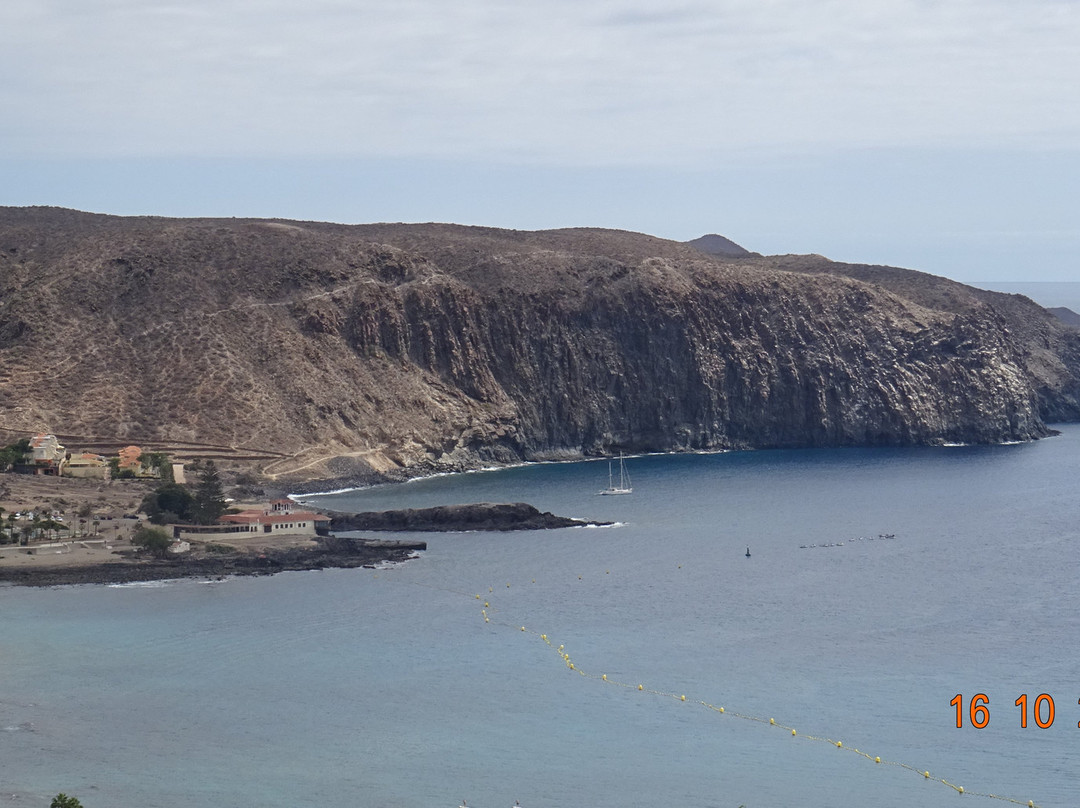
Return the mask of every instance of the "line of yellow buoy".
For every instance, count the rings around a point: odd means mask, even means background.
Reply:
[[[959,794],[992,799],[1028,808],[1042,808],[1032,800],[1026,801],[986,792],[972,792],[948,780],[934,776],[927,770],[918,768],[903,762],[886,760],[853,747],[844,745],[843,741],[807,734],[799,734],[795,728],[778,722],[773,718],[764,718],[736,712],[701,700],[692,702],[714,713],[777,728],[789,733],[791,737],[828,744],[838,749],[850,752],[877,764],[897,767],[914,773],[926,780],[938,782]],[[555,646],[547,634],[531,630],[526,627],[506,622],[498,622],[494,624],[519,630],[524,633],[537,637],[557,653],[567,669],[587,679],[685,703],[690,702],[686,695],[649,688],[642,683],[634,684],[611,679],[607,674],[596,674],[582,670],[571,659],[563,645]],[[464,592],[456,589],[413,582],[417,585],[468,596],[483,603],[481,615],[485,623],[492,623],[489,611],[494,612],[489,599],[484,599],[481,594]],[[488,586],[489,596],[494,594],[494,586]],[[505,586],[509,590],[512,584],[508,582]],[[578,581],[584,577],[578,574]],[[535,577],[531,582],[536,583]]]
[[[964,787],[934,776],[927,770],[917,768],[906,763],[886,760],[853,747],[844,745],[842,741],[820,736],[798,733],[795,728],[778,722],[773,718],[763,718],[729,710],[702,700],[692,702],[715,713],[765,725],[786,731],[792,737],[829,744],[839,749],[853,753],[877,764],[893,766],[910,771],[924,778],[938,782],[961,794],[997,800],[1028,808],[1041,808],[1033,800],[1025,801],[992,793],[967,791]],[[643,683],[632,684],[609,678],[607,674],[595,674],[581,669],[572,660],[562,644],[556,647],[547,634],[506,622],[495,623],[537,637],[558,654],[567,669],[587,679],[685,703],[689,701],[686,695],[646,687]],[[485,623],[492,623],[489,610],[493,611],[489,600],[485,600],[481,615]],[[481,595],[476,593],[475,600],[482,600]],[[493,593],[493,588],[489,588],[489,593]]]

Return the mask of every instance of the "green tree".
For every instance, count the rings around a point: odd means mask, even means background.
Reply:
[[[188,522],[194,520],[194,513],[195,498],[184,486],[174,483],[168,483],[158,487],[144,497],[140,508],[153,524],[165,524],[179,522]]]
[[[164,482],[170,483],[174,481],[171,462],[168,455],[163,452],[144,452],[140,458],[140,463],[144,470],[156,470],[158,477]]]
[[[195,500],[193,510],[194,521],[198,524],[214,524],[225,513],[226,507],[223,489],[219,473],[213,460],[209,460],[199,469],[199,478],[195,493]]]
[[[70,529],[63,523],[53,519],[50,517],[36,521],[35,524],[38,529],[44,531],[46,539],[58,539],[60,530],[70,531]]]
[[[69,796],[63,793],[58,793],[53,799],[50,805],[50,808],[82,808],[82,804],[77,798]]]
[[[15,464],[21,462],[30,451],[30,439],[23,439],[15,443],[0,448],[0,471],[5,471]]]
[[[140,524],[132,534],[132,543],[137,546],[143,547],[150,551],[155,557],[162,558],[166,557],[168,550],[172,543],[172,539],[164,529],[156,527],[150,527]]]

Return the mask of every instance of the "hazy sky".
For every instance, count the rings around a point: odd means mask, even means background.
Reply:
[[[908,266],[963,280],[1080,280],[1080,0],[592,0],[302,0],[2,0],[0,21],[0,205],[52,204],[115,214],[266,216],[337,221],[447,221],[529,229],[568,226],[622,227],[682,241],[715,231],[761,253],[815,252],[840,260]]]

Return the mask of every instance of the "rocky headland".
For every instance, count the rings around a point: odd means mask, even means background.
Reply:
[[[354,513],[327,512],[331,519],[330,530],[342,532],[363,530],[380,531],[450,532],[455,531],[517,531],[589,526],[606,526],[612,523],[567,518],[541,511],[527,503],[475,503],[424,508]]]
[[[73,450],[111,441],[245,459],[260,477],[293,491],[331,479],[367,482],[489,465],[627,452],[744,448],[999,442],[1042,438],[1051,422],[1080,419],[1080,334],[1025,297],[984,291],[911,270],[835,263],[818,256],[761,256],[711,239],[704,245],[718,254],[636,233],[590,229],[526,232],[446,225],[344,225],[270,220],[113,217],[52,208],[0,208],[0,426],[18,436],[42,429],[62,435]]]
[[[124,583],[184,578],[216,579],[223,577],[273,574],[278,572],[363,567],[406,561],[428,547],[423,540],[339,535],[344,532],[408,531],[413,532],[496,531],[523,531],[610,524],[557,516],[524,503],[483,503],[353,514],[331,512],[331,534],[326,536],[243,534],[202,542],[192,542],[190,550],[160,558],[134,546],[130,538],[141,520],[132,515],[142,494],[150,489],[149,482],[134,480],[101,481],[11,474],[0,475],[0,512],[14,514],[52,503],[67,510],[61,517],[74,528],[47,541],[38,537],[27,546],[0,543],[0,583],[30,586],[100,583]],[[93,516],[78,520],[76,513],[89,505]]]

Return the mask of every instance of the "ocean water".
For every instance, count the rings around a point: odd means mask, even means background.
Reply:
[[[500,534],[429,534],[422,558],[387,569],[309,572],[217,582],[181,581],[134,587],[0,588],[0,805],[45,806],[57,791],[77,795],[86,808],[203,808],[348,805],[424,808],[539,806],[896,807],[1005,804],[985,793],[1043,806],[1073,806],[1080,795],[1080,593],[1079,426],[1066,426],[1059,437],[1015,446],[761,452],[629,458],[632,496],[596,497],[607,482],[606,462],[542,465],[432,479],[308,499],[327,508],[360,510],[475,501],[526,501],[559,514],[616,521],[617,527]],[[1053,725],[1039,728],[1029,706],[1043,693],[1055,700]],[[978,692],[987,695],[990,721],[982,730],[971,726],[968,704]],[[1023,693],[1029,700],[1027,728],[1014,701]],[[962,729],[950,701],[963,698]]]
[[[984,289],[1012,294],[1022,294],[1047,308],[1066,307],[1080,314],[1080,282],[1027,281],[1029,282],[973,282],[971,285]]]

